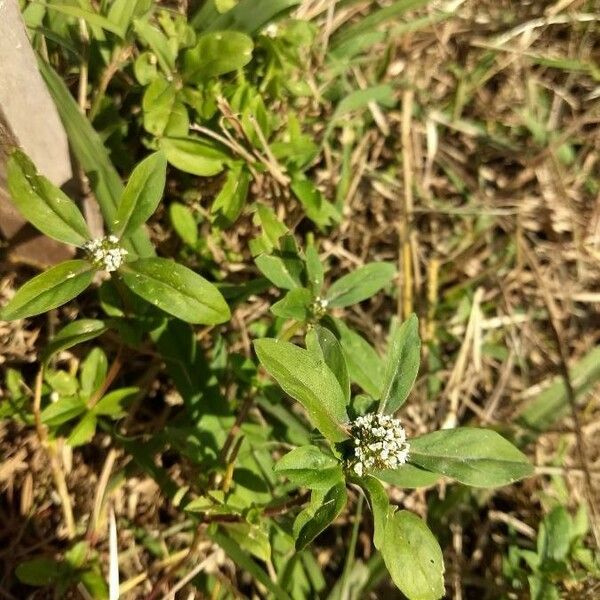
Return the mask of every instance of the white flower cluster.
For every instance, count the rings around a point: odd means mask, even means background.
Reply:
[[[314,300],[312,307],[312,312],[314,316],[320,318],[326,314],[329,303],[328,299],[317,296]]]
[[[125,257],[128,253],[126,249],[122,248],[119,244],[119,238],[113,234],[109,236],[88,241],[83,246],[93,262],[95,266],[103,269],[108,272],[116,271],[121,265]]]
[[[353,469],[359,477],[366,471],[389,469],[394,469],[407,462],[409,450],[409,444],[406,440],[406,433],[399,420],[387,415],[372,413],[356,418],[351,427],[351,432],[354,439],[354,452]]]

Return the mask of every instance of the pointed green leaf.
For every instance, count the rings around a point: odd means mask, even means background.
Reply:
[[[334,326],[339,336],[339,341],[345,356],[350,378],[372,397],[378,398],[382,390],[385,371],[384,363],[372,346],[360,335],[346,326],[344,322],[339,319],[333,319]]]
[[[435,537],[421,518],[407,510],[400,510],[389,516],[386,524],[382,552],[385,563],[394,583],[409,600],[436,600],[445,595],[444,578],[444,567],[442,551]]]
[[[91,236],[84,218],[74,202],[46,178],[38,174],[33,162],[20,150],[16,150],[10,156],[7,166],[7,175],[8,185],[13,202],[24,217],[43,233],[59,241],[81,247]]]
[[[347,499],[346,487],[344,482],[340,482],[323,494],[319,491],[313,491],[310,505],[299,514],[294,524],[294,532],[296,539],[296,550],[300,551],[305,548],[309,544],[336,519],[345,507]]]
[[[391,282],[396,272],[394,264],[383,262],[374,262],[363,266],[335,281],[328,291],[326,296],[331,307],[343,307],[355,304],[369,298]]]
[[[77,396],[66,396],[58,399],[57,401],[50,404],[41,412],[41,422],[49,426],[57,426],[75,418],[86,411],[86,404]]]
[[[230,318],[230,311],[222,295],[214,285],[193,271],[171,260],[160,258],[145,258],[125,265],[119,272],[127,286],[135,293],[164,311],[190,323],[213,324],[223,323]]]
[[[267,371],[279,384],[285,392],[304,406],[314,426],[318,428],[325,437],[334,442],[342,441],[348,438],[348,434],[342,426],[348,419],[345,408],[345,397],[335,376],[322,359],[318,360],[309,352],[290,343],[275,339],[264,338],[253,342],[259,361]]]
[[[73,346],[95,338],[104,333],[107,329],[104,321],[93,319],[82,319],[72,322],[62,328],[51,340],[43,352],[42,358],[44,361],[57,352],[65,350]]]
[[[420,361],[420,340],[418,326],[418,318],[413,314],[399,327],[395,328],[392,333],[388,351],[388,355],[380,406],[379,411],[385,414],[392,414],[404,404],[412,388],[418,372]]]
[[[30,280],[20,288],[10,302],[0,312],[0,319],[7,320],[19,319],[39,314],[62,305],[79,295],[92,281],[94,272],[90,263],[84,260],[73,260],[60,263]]]
[[[166,159],[163,153],[157,152],[147,157],[134,168],[119,203],[113,225],[113,232],[120,236],[129,236],[153,214],[159,203],[164,190],[166,174]]]
[[[350,382],[346,363],[342,349],[337,339],[331,331],[317,324],[315,324],[309,331],[306,336],[306,341],[307,349],[312,352],[315,358],[324,360],[326,364],[335,376],[344,394],[346,404],[350,403]]]
[[[528,476],[534,471],[523,453],[496,432],[491,430],[464,427],[438,431],[410,440],[409,462],[422,468],[454,478],[462,483],[476,487],[494,487],[509,484]]]

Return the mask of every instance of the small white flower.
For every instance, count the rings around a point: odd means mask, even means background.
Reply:
[[[127,250],[120,246],[118,237],[111,234],[109,236],[88,241],[83,246],[95,266],[109,272],[116,271],[122,264],[125,256],[128,254]]]
[[[262,33],[266,36],[272,38],[273,38],[277,37],[279,30],[278,25],[275,23],[271,23],[265,28],[264,29]]]
[[[373,470],[394,469],[407,462],[410,444],[406,441],[406,433],[399,420],[387,415],[371,413],[357,418],[351,425],[351,432],[354,439],[354,456],[350,463],[354,471],[360,477],[367,471]]]

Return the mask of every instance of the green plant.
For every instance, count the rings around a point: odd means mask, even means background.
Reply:
[[[590,577],[597,579],[600,575],[600,559],[595,551],[589,548],[585,542],[585,538],[589,530],[589,523],[586,509],[582,505],[573,517],[565,506],[556,505],[544,518],[538,529],[535,547],[532,549],[516,543],[511,544],[503,561],[503,575],[513,588],[519,590],[528,589],[531,598],[538,600],[557,600],[562,597],[561,584],[569,586]]]
[[[420,369],[421,344],[418,319],[392,320],[384,356],[353,328],[344,311],[381,293],[395,295],[396,267],[382,259],[341,274],[333,260],[322,260],[323,239],[341,219],[355,164],[352,155],[378,107],[393,108],[399,103],[396,86],[379,80],[392,55],[367,70],[368,81],[357,90],[353,82],[373,43],[386,43],[399,31],[414,30],[450,17],[433,9],[424,18],[384,32],[379,26],[427,0],[396,1],[334,32],[314,80],[303,76],[318,33],[314,23],[278,17],[300,2],[293,0],[208,1],[190,18],[149,1],[58,2],[24,3],[24,16],[43,58],[39,66],[55,98],[76,157],[88,176],[105,221],[106,237],[93,240],[75,202],[37,173],[28,158],[16,149],[9,160],[8,181],[14,204],[44,234],[77,248],[80,256],[29,280],[0,311],[5,320],[35,317],[72,301],[80,314],[58,311],[60,326],[42,349],[35,386],[28,383],[28,370],[7,369],[0,416],[35,428],[52,457],[64,448],[83,451],[96,440],[125,456],[94,508],[103,511],[112,490],[134,475],[153,479],[161,499],[178,519],[175,538],[136,526],[129,529],[139,548],[168,568],[155,578],[149,598],[154,598],[195,559],[201,541],[220,548],[243,574],[246,595],[287,599],[360,597],[387,570],[394,583],[408,599],[435,599],[444,595],[443,529],[397,504],[396,490],[432,487],[445,477],[467,486],[490,488],[510,484],[533,473],[525,455],[496,431],[466,426],[412,435],[412,423],[397,417],[412,392]],[[15,574],[25,584],[52,587],[57,597],[82,584],[97,599],[109,596],[102,575],[98,513],[69,525],[69,497],[61,496],[70,541],[49,557],[27,558]],[[554,584],[545,558],[516,552],[505,573],[521,585],[528,576],[545,589]],[[326,578],[310,546],[340,531],[343,543]],[[196,575],[192,585],[216,598],[239,594],[225,579],[208,572]],[[79,107],[59,74],[78,70],[88,103]],[[245,321],[234,311],[256,295],[271,309]],[[355,557],[358,533],[366,529],[375,548],[368,562]],[[339,153],[339,172],[324,178],[318,173],[332,148]],[[143,225],[150,221],[177,234],[160,245]],[[468,318],[468,299],[463,288],[451,291],[462,317]],[[396,183],[387,169],[369,174],[375,184]],[[246,230],[243,244],[230,243],[237,223]],[[111,160],[130,177],[124,189]],[[570,539],[575,549],[583,531],[575,524]],[[428,143],[437,140],[432,120],[427,126]],[[523,560],[536,565],[533,575],[522,568]],[[374,522],[362,518],[365,500]],[[233,316],[242,326],[221,327]],[[270,303],[273,286],[282,296]],[[67,487],[57,472],[56,488]],[[313,118],[316,107],[329,117]],[[463,252],[458,238],[451,250]],[[431,382],[432,368],[421,374]]]

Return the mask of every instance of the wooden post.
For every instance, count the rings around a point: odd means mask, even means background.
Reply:
[[[28,154],[40,172],[56,185],[61,186],[72,178],[72,172],[67,137],[51,97],[37,68],[36,56],[31,46],[19,8],[18,0],[0,0],[0,231],[9,242],[9,259],[14,262],[24,262],[42,268],[71,256],[73,252],[70,248],[41,235],[25,222],[10,202],[6,184],[5,166],[7,157],[13,147],[18,146]]]

